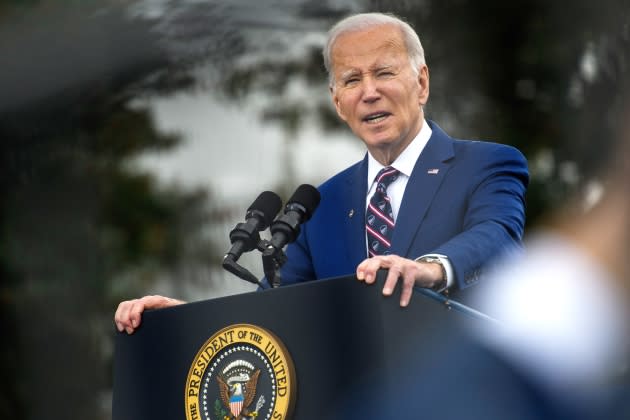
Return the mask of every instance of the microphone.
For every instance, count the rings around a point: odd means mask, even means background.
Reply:
[[[229,235],[232,246],[223,259],[229,259],[236,262],[244,252],[249,252],[256,248],[260,239],[258,232],[267,229],[282,206],[282,200],[276,193],[269,191],[263,191],[256,199],[247,210],[246,215],[246,221],[236,225]]]
[[[313,185],[303,184],[298,187],[287,203],[284,210],[284,214],[277,218],[271,225],[270,229],[272,236],[269,244],[276,250],[280,250],[287,244],[294,241],[300,233],[300,225],[310,219],[313,212],[320,202],[320,193]]]

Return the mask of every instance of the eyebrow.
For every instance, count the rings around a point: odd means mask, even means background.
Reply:
[[[384,70],[388,70],[394,68],[394,66],[390,64],[379,64],[369,69],[368,71],[373,73]],[[346,71],[340,75],[340,80],[345,80],[350,77],[358,75],[362,73],[356,69],[351,69]]]
[[[345,80],[353,76],[360,74],[361,73],[357,70],[355,69],[351,69],[346,71],[341,74],[339,79],[341,80]]]
[[[390,64],[382,64],[384,65],[380,65],[375,67],[370,71],[377,72],[383,70],[385,70],[393,68],[394,66]]]

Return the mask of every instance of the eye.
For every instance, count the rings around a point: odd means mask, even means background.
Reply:
[[[344,80],[344,83],[343,81],[344,86],[351,86],[356,84],[359,82],[359,78],[357,77],[351,77],[349,78]]]
[[[380,78],[386,78],[393,77],[394,75],[394,73],[392,71],[388,70],[382,70],[377,73],[377,76]]]

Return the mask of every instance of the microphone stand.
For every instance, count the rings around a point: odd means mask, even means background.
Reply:
[[[226,270],[234,274],[238,277],[244,280],[257,285],[262,288],[264,287],[257,277],[248,270],[237,263],[232,255],[228,254],[223,258],[222,267]]]
[[[287,259],[286,255],[282,249],[274,247],[269,241],[264,240],[260,242],[263,245],[262,254],[263,269],[270,286],[274,288],[281,286],[281,275],[280,268],[286,263]]]
[[[222,263],[223,268],[240,278],[244,280],[257,285],[262,288],[264,288],[262,284],[257,277],[248,270],[240,265],[236,262],[240,253],[232,253],[231,250],[224,257]],[[230,238],[232,243],[236,243],[249,244],[246,246],[251,246],[251,241],[255,241],[259,249],[260,247],[261,240],[257,231],[252,231],[250,226],[244,223],[240,223],[230,233]],[[248,226],[251,229],[247,230]],[[240,240],[241,242],[236,242]]]
[[[275,288],[280,286],[281,282],[281,277],[280,268],[286,263],[287,259],[286,255],[282,249],[275,248],[269,241],[262,239],[257,244],[257,249],[262,252],[262,258],[264,274],[268,281],[270,287]],[[264,289],[265,287],[256,276],[236,262],[232,254],[225,254],[222,264],[223,268],[240,278],[251,283],[255,284]]]

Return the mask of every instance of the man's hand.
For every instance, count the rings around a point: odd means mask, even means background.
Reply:
[[[356,276],[358,280],[364,281],[368,284],[374,283],[377,271],[381,268],[389,269],[388,275],[384,284],[383,295],[388,296],[392,294],[397,282],[400,278],[402,282],[402,288],[400,301],[400,305],[404,307],[408,305],[412,294],[413,288],[416,284],[421,287],[430,288],[436,285],[443,280],[443,271],[441,266],[436,263],[419,262],[395,255],[386,255],[384,256],[377,256],[366,259],[357,266]]]
[[[120,303],[116,311],[114,319],[117,329],[121,332],[125,331],[131,335],[139,326],[141,322],[141,316],[145,309],[158,309],[178,305],[186,302],[179,300],[157,295],[145,296],[139,299],[124,301]]]

